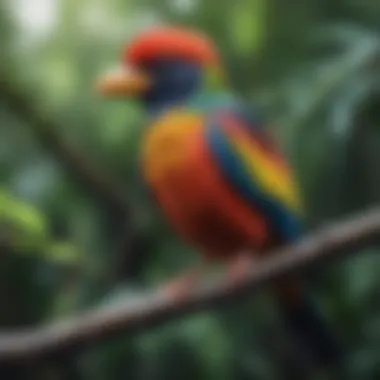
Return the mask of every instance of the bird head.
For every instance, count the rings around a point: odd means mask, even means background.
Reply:
[[[180,104],[200,92],[205,91],[218,91],[224,87],[223,72],[220,63],[218,53],[214,45],[206,36],[191,30],[173,27],[157,27],[139,35],[124,49],[121,68],[116,72],[103,76],[98,85],[98,91],[106,97],[131,98],[140,101],[150,112],[156,112],[171,106]]]

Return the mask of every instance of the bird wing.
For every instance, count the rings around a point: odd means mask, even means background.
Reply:
[[[213,113],[207,121],[206,140],[216,164],[232,188],[250,205],[256,210],[261,211],[275,232],[282,241],[292,242],[300,238],[302,227],[302,206],[299,192],[290,167],[279,149],[275,146],[274,141],[265,130],[260,120],[255,115],[242,108],[237,110],[226,109]]]

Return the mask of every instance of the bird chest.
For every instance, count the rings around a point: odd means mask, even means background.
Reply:
[[[149,127],[143,140],[142,160],[145,179],[152,183],[163,180],[178,174],[187,172],[189,164],[196,153],[197,143],[201,135],[203,123],[202,118],[198,115],[179,110],[165,114],[157,120]]]

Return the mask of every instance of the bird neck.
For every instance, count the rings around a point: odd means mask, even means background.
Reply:
[[[178,107],[185,108],[189,108],[207,111],[208,110],[219,106],[231,100],[231,94],[222,74],[222,71],[217,68],[213,67],[206,70],[200,88],[175,96],[171,97],[168,95],[162,97],[153,104],[149,104],[148,112],[151,118],[156,119],[165,112]]]
[[[158,99],[154,102],[150,102],[147,106],[147,110],[150,117],[154,119],[158,117],[165,112],[171,109],[182,106],[187,103],[189,99],[195,95],[190,94],[189,95],[185,95],[173,97],[163,97],[160,99]]]
[[[225,98],[226,94],[228,94],[228,87],[225,79],[223,70],[217,66],[214,66],[205,68],[202,77],[197,86],[190,86],[184,91],[180,91],[180,87],[175,91],[166,91],[147,104],[147,109],[150,117],[154,119],[158,117],[163,113],[169,110],[179,107],[185,108],[191,106],[189,105],[197,104],[197,108],[207,108],[210,103],[218,102],[220,98]]]

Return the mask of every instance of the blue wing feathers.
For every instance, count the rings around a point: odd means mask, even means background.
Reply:
[[[259,187],[255,186],[254,180],[242,164],[239,158],[231,147],[230,143],[222,128],[215,124],[210,124],[206,131],[206,138],[212,154],[217,164],[225,177],[229,182],[251,206],[263,213],[280,237],[288,242],[292,242],[298,239],[301,234],[301,222],[297,216],[277,201],[261,191]]]
[[[191,109],[206,115],[206,125],[206,139],[215,162],[229,183],[248,204],[265,215],[279,237],[288,242],[293,242],[300,237],[302,224],[299,216],[287,208],[277,200],[260,190],[259,186],[255,186],[255,179],[247,171],[237,154],[232,147],[228,137],[221,126],[220,113],[225,114],[240,122],[240,126],[245,129],[250,136],[267,150],[276,152],[277,150],[265,128],[264,120],[259,113],[253,110],[243,102],[231,95],[222,93],[211,97],[205,93],[193,99],[187,106]]]

